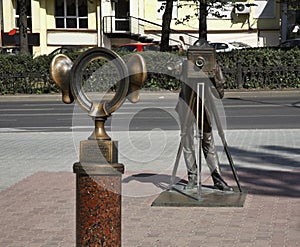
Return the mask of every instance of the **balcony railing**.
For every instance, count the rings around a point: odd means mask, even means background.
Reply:
[[[130,19],[128,18],[117,18],[114,16],[105,16],[103,20],[103,24],[104,24],[103,28],[103,32],[106,34],[130,34]]]
[[[141,18],[130,16],[127,18],[117,18],[114,16],[105,16],[103,19],[103,30],[104,34],[113,36],[124,35],[133,36],[131,37],[138,36],[142,36],[146,35],[154,40],[160,40],[161,35],[160,31],[162,30],[162,25]],[[171,32],[180,35],[184,36],[185,38],[192,37],[193,39],[197,39],[197,37],[188,33],[171,29]],[[146,34],[145,33],[147,30],[156,31],[158,32],[149,32]],[[170,38],[171,41],[178,42],[177,40]]]

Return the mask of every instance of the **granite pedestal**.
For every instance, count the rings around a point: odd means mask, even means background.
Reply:
[[[121,246],[121,177],[124,172],[124,166],[118,163],[117,146],[117,142],[108,140],[104,141],[94,140],[89,140],[80,142],[80,162],[74,164],[73,168],[76,175],[76,246]]]

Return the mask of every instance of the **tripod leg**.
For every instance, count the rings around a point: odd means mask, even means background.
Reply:
[[[225,137],[224,133],[219,116],[214,102],[211,96],[211,92],[210,91],[207,93],[208,97],[207,97],[209,100],[209,105],[213,113],[216,124],[217,125],[218,133],[222,141],[223,146],[231,168],[232,172],[238,187],[240,192],[242,192],[242,191],[237,174],[237,173],[234,166],[233,160],[229,151],[229,150]]]
[[[223,145],[224,145],[224,149],[230,164],[231,169],[235,179],[240,192],[242,192],[242,191],[239,181],[236,170],[235,169],[231,155],[229,151],[228,146],[226,140],[224,140]]]
[[[173,169],[172,173],[171,180],[169,187],[169,189],[172,188],[172,187],[175,183],[175,178],[177,173],[179,162],[181,155],[183,147],[182,142],[181,140],[179,146],[177,153],[176,158]]]
[[[202,168],[201,162],[202,162],[201,158],[202,144],[203,137],[204,117],[204,101],[205,103],[204,95],[204,91],[205,87],[204,83],[197,83],[197,95],[198,95],[197,99],[197,103],[196,122],[197,135],[196,137],[198,140],[198,148],[197,177],[197,188],[198,200],[200,200],[201,196],[201,188],[202,184],[201,179],[201,166]],[[201,119],[199,119],[200,101],[199,96],[200,98],[200,86],[201,88]],[[199,120],[201,124],[200,131],[199,129]]]

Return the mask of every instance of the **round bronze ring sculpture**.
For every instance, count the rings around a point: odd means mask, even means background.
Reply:
[[[72,94],[76,99],[79,104],[84,110],[88,111],[90,116],[98,118],[99,117],[105,118],[118,109],[122,104],[126,98],[128,92],[129,84],[128,72],[127,67],[124,61],[114,52],[105,48],[97,47],[88,50],[82,53],[75,62],[71,69],[70,80],[70,87]],[[81,81],[82,75],[87,65],[97,59],[101,59],[106,60],[112,63],[116,68],[119,75],[118,87],[116,91],[114,96],[109,100],[105,101],[101,103],[90,100],[84,92]]]
[[[63,102],[70,105],[74,100],[95,120],[95,129],[89,139],[104,140],[111,140],[107,134],[104,127],[105,120],[115,111],[121,106],[127,97],[133,103],[139,102],[139,92],[147,76],[147,72],[145,62],[141,55],[136,54],[129,58],[126,65],[122,58],[114,52],[105,48],[97,47],[88,50],[82,53],[76,60],[74,64],[65,54],[59,54],[54,57],[51,63],[50,72],[52,78],[58,87],[62,90]],[[88,97],[87,92],[95,92],[100,89],[100,92],[103,93],[99,99],[93,101]],[[85,91],[85,83],[87,83],[87,87],[91,88]],[[109,88],[103,90],[104,86],[109,86]]]

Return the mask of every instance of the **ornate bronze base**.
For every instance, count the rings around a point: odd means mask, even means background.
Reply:
[[[202,186],[199,199],[198,196],[197,189],[188,190],[181,186],[176,186],[176,185],[169,190],[163,192],[153,201],[152,206],[185,207],[243,207],[246,197],[247,193],[243,192],[243,193],[237,192],[237,187],[234,191],[226,192],[218,190],[208,187]]]

